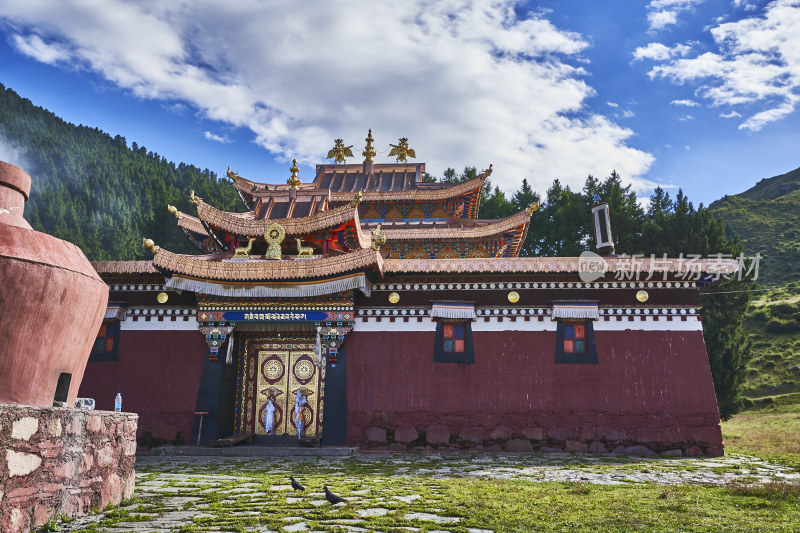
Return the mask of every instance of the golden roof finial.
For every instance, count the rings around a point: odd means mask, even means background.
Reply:
[[[334,143],[334,147],[328,152],[326,158],[329,159],[333,158],[335,163],[344,163],[346,157],[354,157],[351,149],[352,145],[345,147],[342,139],[335,139]]]
[[[532,215],[534,211],[538,210],[540,206],[539,202],[538,201],[526,208],[526,212],[527,211],[529,215]]]
[[[300,169],[297,165],[296,159],[293,159],[292,167],[290,167],[291,175],[287,180],[287,184],[293,189],[298,189],[302,182],[297,175]]]
[[[189,197],[190,202],[196,205],[198,205],[202,202],[202,198],[195,196],[194,191],[195,190],[191,190],[190,193],[190,199]]]
[[[386,236],[380,233],[380,223],[376,228],[371,230],[372,236],[371,248],[376,251],[379,251],[381,247],[386,241]]]
[[[415,151],[408,146],[408,138],[399,138],[399,144],[397,145],[389,144],[393,148],[389,153],[389,157],[396,156],[396,161],[402,163],[407,163],[407,157],[416,158]]]
[[[168,206],[168,211],[173,214],[176,218],[179,218],[181,213],[177,209],[175,206],[169,205]]]
[[[229,166],[226,173],[227,177],[233,180],[235,178],[240,178],[240,177],[237,172],[232,171],[230,166]]]
[[[484,176],[487,177],[491,176],[491,175],[493,171],[493,164],[490,164],[489,168],[484,171]]]
[[[159,251],[160,247],[156,245],[152,239],[144,238],[143,239],[143,246],[146,248],[150,249],[151,251],[154,255]]]
[[[362,190],[359,190],[354,196],[350,203],[352,207],[358,207],[358,206],[362,200],[363,196],[363,194]]]
[[[373,142],[374,140],[372,135],[372,131],[370,128],[366,140],[366,146],[362,154],[365,158],[365,161],[373,162],[376,155],[376,153],[373,147]]]

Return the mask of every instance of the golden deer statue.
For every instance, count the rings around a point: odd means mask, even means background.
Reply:
[[[255,239],[255,237],[248,237],[248,242],[247,246],[241,247],[236,247],[234,253],[233,258],[245,258],[249,259],[249,252],[251,251],[253,242]]]
[[[314,251],[313,247],[307,247],[302,245],[300,238],[295,238],[297,243],[298,251],[298,256],[307,256],[312,257]]]

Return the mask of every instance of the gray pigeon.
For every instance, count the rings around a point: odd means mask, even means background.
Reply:
[[[291,481],[291,487],[296,491],[304,491],[305,487],[298,482],[291,476],[289,476],[289,477]]]
[[[331,504],[346,503],[345,499],[331,492],[325,484],[324,488],[326,500],[330,502]]]

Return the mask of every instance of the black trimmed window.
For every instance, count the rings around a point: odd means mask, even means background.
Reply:
[[[118,361],[118,354],[120,331],[120,322],[117,320],[104,320],[99,331],[91,351],[89,362],[114,362]]]
[[[434,362],[447,363],[474,363],[474,354],[472,338],[471,320],[438,319],[435,337]]]
[[[557,324],[555,363],[598,364],[592,320],[559,320]]]

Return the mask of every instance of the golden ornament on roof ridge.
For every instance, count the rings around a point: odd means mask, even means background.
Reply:
[[[299,169],[296,159],[293,159],[293,163],[290,168],[291,176],[287,180],[287,184],[293,189],[298,189],[302,182],[298,176]]]
[[[168,205],[167,208],[169,212],[173,214],[176,218],[179,218],[181,213],[182,212],[178,211],[176,207],[172,205]]]
[[[530,216],[532,213],[538,210],[540,206],[540,204],[538,201],[526,208],[526,210]]]
[[[154,255],[159,251],[160,247],[156,245],[155,244],[153,240],[148,238],[143,238],[143,247],[144,247],[151,250],[151,251]]]
[[[241,176],[237,173],[231,170],[231,169],[230,165],[227,169],[226,174],[228,178],[232,179],[236,178],[240,178]]]
[[[190,199],[189,197],[190,202],[196,205],[198,205],[202,202],[202,198],[199,197],[194,194],[194,190],[191,190],[190,193]]]
[[[415,151],[408,146],[408,138],[399,138],[399,144],[397,145],[389,144],[393,148],[389,153],[389,157],[395,156],[397,162],[403,163],[407,162],[407,157],[416,158]]]
[[[376,151],[374,150],[373,143],[374,139],[372,135],[372,131],[373,130],[369,129],[368,135],[365,140],[367,144],[361,155],[365,156],[365,161],[373,162],[376,155]]]
[[[344,163],[347,157],[353,157],[352,145],[348,146],[344,146],[344,143],[342,139],[335,139],[334,143],[334,147],[328,152],[326,158],[329,159],[333,158],[335,163]]]

